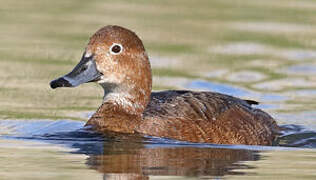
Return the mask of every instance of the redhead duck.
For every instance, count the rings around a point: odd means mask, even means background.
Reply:
[[[176,139],[177,140],[204,143],[227,144],[268,145],[272,144],[278,133],[279,128],[274,120],[271,116],[259,109],[254,108],[250,105],[257,104],[255,101],[239,99],[231,96],[213,92],[205,92],[183,91],[172,90],[157,92],[151,92],[152,88],[152,74],[149,60],[142,42],[138,36],[133,32],[123,27],[109,25],[98,30],[91,38],[78,65],[69,73],[55,80],[50,83],[51,88],[64,87],[74,87],[86,82],[96,82],[100,84],[104,90],[104,96],[103,103],[88,121],[86,125],[98,132],[105,134],[129,134],[146,135]]]

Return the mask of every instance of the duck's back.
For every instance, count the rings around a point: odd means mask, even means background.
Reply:
[[[274,119],[266,113],[258,109],[252,108],[251,105],[257,103],[254,101],[249,101],[218,93],[208,92],[178,91],[162,91],[151,93],[151,100],[143,114],[143,119],[137,130],[138,132],[154,136],[174,138],[175,139],[194,142],[204,142],[220,144],[240,144],[263,145],[271,145],[275,138],[278,127]]]

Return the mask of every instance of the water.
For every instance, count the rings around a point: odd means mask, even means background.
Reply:
[[[284,130],[284,134],[280,137],[276,146],[259,146],[203,144],[183,142],[168,139],[153,137],[147,137],[140,139],[126,137],[114,139],[110,139],[99,134],[83,129],[84,122],[79,121],[63,120],[56,121],[48,120],[4,120],[0,122],[1,129],[0,148],[1,167],[7,167],[9,162],[21,157],[17,161],[27,166],[36,166],[42,163],[43,166],[51,166],[55,168],[46,170],[39,178],[43,178],[52,173],[51,178],[60,178],[59,173],[66,173],[65,178],[76,178],[76,175],[67,174],[69,172],[73,170],[74,166],[79,164],[82,169],[93,169],[95,174],[101,174],[104,179],[136,179],[157,178],[155,179],[168,178],[193,178],[220,179],[227,176],[236,177],[242,176],[249,177],[260,177],[261,167],[252,164],[269,161],[269,158],[275,158],[273,153],[285,153],[297,158],[305,158],[304,154],[308,155],[310,159],[315,159],[316,155],[312,149],[305,148],[316,148],[316,132],[306,130],[302,127],[294,125],[283,126]],[[44,151],[51,151],[61,156],[52,164],[50,164],[51,159],[44,156],[47,152]],[[10,157],[12,147],[22,149],[18,156],[14,156]],[[24,178],[36,179],[38,176],[25,170]],[[6,179],[16,177],[9,173],[2,172],[0,175]],[[315,164],[312,160],[309,175],[314,176],[312,172],[316,166],[311,166]],[[283,175],[276,173],[274,177],[283,177]],[[34,153],[30,153],[26,150],[35,149]],[[297,168],[294,163],[290,168]],[[22,155],[28,154],[27,159]],[[78,155],[82,158],[78,161]],[[68,168],[60,168],[66,165]],[[300,177],[299,173],[295,176]],[[42,166],[37,168],[41,170]],[[68,167],[69,163],[72,167]]]
[[[315,42],[316,2],[308,0],[295,1],[291,0],[276,1],[272,0],[260,1],[246,0],[242,1],[218,0],[196,2],[191,0],[130,1],[70,0],[65,1],[37,0],[0,0],[0,130],[0,180],[23,179],[81,179],[243,179],[316,179],[316,151],[315,146],[316,118],[316,46]],[[109,24],[117,24],[131,29],[137,33],[143,41],[153,67],[153,89],[186,89],[216,91],[247,99],[251,99],[261,102],[257,107],[269,113],[284,129],[283,134],[273,147],[196,144],[152,137],[141,139],[126,137],[111,139],[82,129],[84,123],[100,104],[103,93],[102,89],[92,84],[86,84],[76,88],[52,91],[48,84],[51,80],[71,70],[81,57],[85,46],[89,38],[98,28]]]

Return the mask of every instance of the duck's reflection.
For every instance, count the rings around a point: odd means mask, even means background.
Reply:
[[[228,174],[241,175],[244,173],[238,171],[238,169],[251,168],[247,165],[243,165],[240,161],[251,161],[259,159],[259,155],[255,151],[236,149],[209,148],[189,147],[153,147],[138,143],[116,142],[108,142],[103,144],[103,154],[99,154],[89,155],[86,163],[90,168],[94,169],[103,174],[105,179],[147,179],[151,176],[169,176],[206,177],[223,176]]]
[[[205,178],[212,177],[217,177],[227,175],[241,175],[244,173],[239,169],[252,168],[245,164],[241,161],[254,161],[260,158],[258,152],[245,149],[236,149],[222,148],[223,146],[201,145],[185,143],[171,142],[165,139],[156,139],[122,135],[115,134],[105,137],[91,131],[87,131],[84,129],[64,131],[64,128],[68,129],[71,128],[81,127],[83,123],[70,121],[55,121],[57,122],[45,121],[41,122],[41,131],[37,128],[33,128],[34,125],[38,126],[39,121],[24,123],[22,127],[26,129],[31,127],[36,130],[35,134],[31,131],[25,134],[22,138],[46,141],[52,143],[63,144],[76,149],[73,153],[89,155],[86,161],[87,166],[103,174],[105,179],[147,179],[151,176],[182,176],[179,178],[188,177],[201,177]],[[18,121],[8,122],[2,121],[2,127],[6,123],[11,126],[15,124],[22,124]],[[19,140],[22,137],[18,136]]]

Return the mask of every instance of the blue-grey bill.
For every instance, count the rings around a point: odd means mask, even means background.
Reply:
[[[97,69],[95,61],[92,56],[88,57],[85,57],[85,53],[81,60],[70,73],[66,74],[66,75],[54,80],[50,82],[50,86],[54,89],[60,87],[75,87],[83,83],[98,81],[102,75]]]

